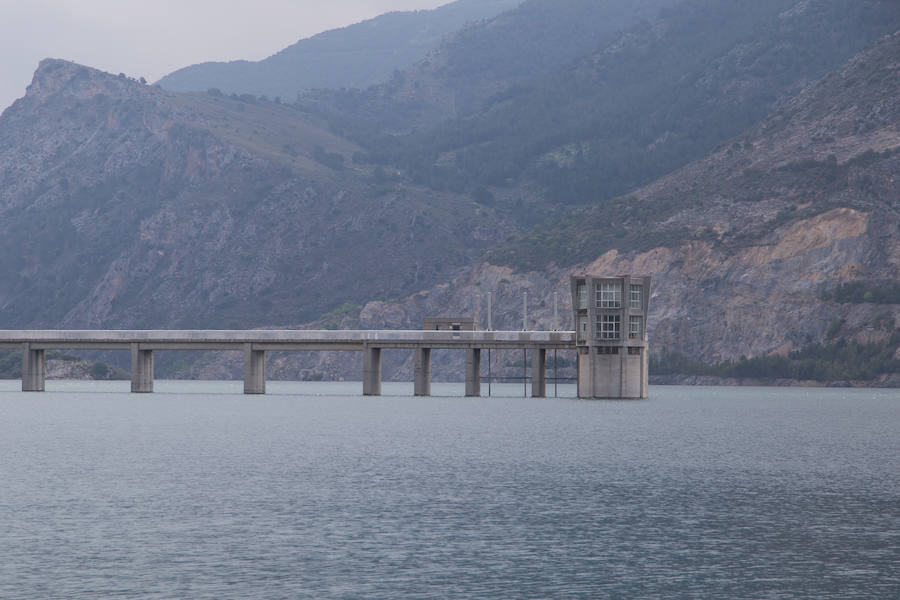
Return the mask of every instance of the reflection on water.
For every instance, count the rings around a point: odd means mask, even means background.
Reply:
[[[435,398],[413,398],[411,384],[385,384],[382,397],[361,397],[361,383],[268,383],[266,396],[243,396],[241,382],[157,382],[154,395],[129,395],[129,382],[47,382],[48,393],[21,394],[18,381],[0,384],[0,598],[644,598],[900,598],[900,391],[856,390],[653,387],[648,401],[587,401],[574,399],[572,386],[560,386],[560,398],[524,398],[521,384],[492,385],[492,398],[462,398],[462,386],[434,384]]]

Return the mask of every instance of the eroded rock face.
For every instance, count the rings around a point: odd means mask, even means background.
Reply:
[[[645,273],[653,276],[653,293],[648,327],[655,351],[669,350],[707,361],[720,361],[787,351],[815,341],[824,341],[826,328],[835,318],[848,318],[854,312],[874,314],[885,307],[845,307],[818,299],[820,290],[850,278],[863,276],[866,269],[875,270],[871,260],[881,244],[874,231],[869,231],[869,214],[846,208],[839,208],[777,229],[757,244],[731,253],[708,242],[694,242],[673,248],[662,248],[628,256],[610,252],[586,267],[586,271],[600,273]]]

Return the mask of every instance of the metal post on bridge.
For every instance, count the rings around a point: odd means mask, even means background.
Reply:
[[[528,331],[528,308],[527,299],[528,295],[527,291],[523,291],[523,331]]]
[[[489,346],[488,351],[488,396],[491,397],[492,387],[491,389],[492,381],[492,377],[491,354],[491,349]]]
[[[558,292],[554,292],[554,307],[553,326],[553,330],[559,330],[560,324],[559,325],[558,304]]]

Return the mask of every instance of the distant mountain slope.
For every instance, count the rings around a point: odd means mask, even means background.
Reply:
[[[537,183],[541,198],[556,203],[577,204],[601,201],[626,192],[704,155],[718,144],[758,121],[808,84],[838,66],[879,37],[900,28],[900,12],[894,0],[760,0],[756,2],[723,2],[719,0],[686,0],[663,10],[658,19],[636,25],[562,69],[521,82],[489,98],[479,109],[436,126],[424,126],[406,136],[386,136],[371,144],[369,160],[402,166],[418,180],[440,189],[470,189],[488,185],[503,187],[525,181]],[[390,130],[416,106],[414,90],[428,90],[433,78],[443,73],[439,66],[434,76],[418,67],[409,72],[399,88],[384,95],[376,106],[361,95],[357,106],[346,106],[348,112],[369,110],[374,105],[394,117],[384,117]],[[495,20],[500,21],[525,10],[526,5]]]
[[[676,4],[679,0],[527,0],[515,9],[499,14],[495,18],[469,26],[446,38],[442,44],[404,72],[395,74],[391,81],[367,90],[332,90],[310,95],[303,99],[309,103],[318,103],[326,109],[337,109],[369,121],[380,123],[395,131],[406,132],[412,129],[434,125],[445,119],[469,114],[482,108],[483,103],[521,82],[551,73],[607,42],[618,32],[657,16],[661,8]]]
[[[26,95],[0,116],[0,328],[41,327],[250,327],[303,322],[345,304],[415,290],[447,276],[476,256],[486,237],[498,238],[489,216],[476,217],[477,204],[451,195],[435,195],[384,174],[377,178],[348,166],[355,146],[323,130],[288,106],[205,94],[179,95],[63,61],[47,60],[42,62]]]
[[[519,4],[523,0],[458,0],[435,9],[407,12],[392,12],[348,27],[328,31],[300,41],[261,61],[208,62],[183,68],[162,78],[158,83],[166,89],[174,91],[205,91],[211,87],[227,93],[262,95],[292,102],[301,90],[315,88],[365,87],[388,79],[395,70],[407,68],[441,41],[443,36],[457,30],[467,23],[490,18]]]

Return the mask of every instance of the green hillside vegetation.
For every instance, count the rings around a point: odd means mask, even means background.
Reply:
[[[854,304],[866,303],[885,304],[900,304],[900,282],[892,282],[878,283],[862,281],[853,281],[840,284],[835,289],[823,290],[820,296],[822,300]]]
[[[167,90],[186,92],[215,88],[227,93],[263,95],[292,103],[301,90],[315,88],[365,87],[388,79],[395,70],[407,68],[440,42],[444,36],[457,30],[467,23],[488,19],[519,4],[522,0],[458,0],[433,10],[388,13],[347,27],[328,31],[300,41],[261,61],[208,62],[183,68],[162,78],[158,83]]]
[[[900,332],[895,331],[886,342],[862,344],[844,341],[828,344],[811,344],[785,355],[773,355],[709,364],[691,360],[677,353],[666,353],[650,358],[650,371],[652,375],[689,375],[731,378],[750,378],[770,382],[779,379],[807,380],[823,382],[865,380],[871,380],[881,375],[900,373],[900,360],[893,358],[900,347]]]
[[[20,379],[22,374],[22,353],[18,351],[8,351],[0,350],[0,379]],[[98,361],[92,361],[86,372],[87,377],[96,380],[123,380],[129,378],[129,374],[120,368]],[[59,360],[71,362],[81,361],[78,357],[56,351],[50,351],[46,353],[46,360]]]
[[[360,147],[323,129],[316,119],[293,106],[246,94],[240,95],[234,94],[226,95],[215,88],[202,93],[167,95],[167,101],[182,110],[187,117],[185,122],[201,130],[206,130],[259,156],[288,167],[298,173],[315,176],[322,175],[321,158],[323,152],[344,157],[348,160]]]
[[[21,352],[9,351],[4,351],[0,350],[0,379],[13,379],[21,377],[22,357]]]

